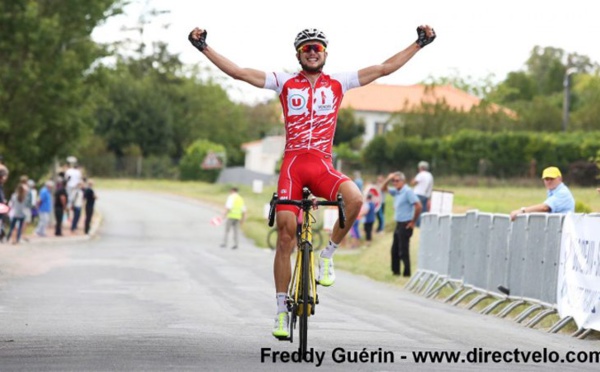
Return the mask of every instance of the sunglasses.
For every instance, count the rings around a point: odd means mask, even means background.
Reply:
[[[309,53],[311,50],[318,53],[320,52],[324,52],[327,48],[321,44],[307,44],[302,46],[297,49],[298,52]]]
[[[402,180],[398,179],[392,179],[392,182],[399,182]]]

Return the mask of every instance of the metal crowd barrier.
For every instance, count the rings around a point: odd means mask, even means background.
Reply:
[[[473,210],[464,214],[446,215],[428,213],[422,214],[418,260],[418,269],[405,288],[428,297],[437,297],[444,288],[450,288],[451,294],[444,298],[445,302],[457,305],[470,298],[467,308],[472,308],[485,299],[493,300],[479,312],[486,314],[503,305],[496,315],[505,317],[517,308],[524,309],[515,317],[515,321],[533,327],[546,317],[556,312],[558,274],[563,214],[536,213],[519,215],[512,223],[508,215],[483,213]],[[571,319],[563,319],[548,330],[556,333]]]

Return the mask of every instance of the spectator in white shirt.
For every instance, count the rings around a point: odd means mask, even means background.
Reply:
[[[72,202],[74,199],[73,193],[78,189],[78,185],[82,182],[82,175],[81,171],[78,166],[75,162],[69,162],[69,169],[65,172],[66,188],[67,194],[69,202],[69,207],[72,207]]]
[[[429,170],[429,166],[428,162],[424,161],[420,161],[418,164],[418,172],[414,179],[411,182],[411,186],[413,186],[413,190],[419,199],[423,208],[423,213],[430,211],[430,201],[433,189],[434,179],[432,175]],[[421,216],[420,215],[416,223],[416,227],[420,227]]]

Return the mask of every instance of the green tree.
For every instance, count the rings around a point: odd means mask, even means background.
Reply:
[[[105,99],[98,105],[96,133],[105,139],[109,149],[119,156],[123,155],[123,148],[134,143],[141,148],[144,156],[154,155],[158,156],[167,155],[177,159],[183,156],[186,148],[196,139],[203,138],[222,144],[230,150],[228,164],[242,164],[244,155],[241,149],[241,144],[257,134],[256,127],[252,126],[246,114],[250,109],[245,106],[232,102],[223,88],[210,79],[203,81],[193,77],[200,73],[194,69],[187,69],[176,56],[170,56],[162,45],[158,45],[153,54],[135,58],[120,58],[116,66],[103,67],[102,73],[105,77]]]
[[[283,135],[285,130],[282,117],[282,112],[279,100],[275,99],[266,102],[257,104],[253,106],[243,105],[244,116],[248,121],[248,129],[247,134],[250,139],[263,138],[266,136]]]
[[[144,61],[129,60],[118,62],[116,68],[104,72],[106,77],[105,100],[98,105],[96,129],[96,133],[104,138],[109,149],[119,156],[124,156],[124,149],[131,145],[138,145],[144,156],[169,154],[173,148],[173,123],[168,96],[165,92],[166,88],[159,84],[160,78],[154,68],[146,69]]]
[[[350,109],[341,109],[338,114],[336,130],[333,142],[333,146],[337,146],[343,144],[347,144],[352,150],[359,150],[362,145],[362,136],[365,132],[365,127],[364,120],[357,119],[354,110]]]
[[[182,180],[200,180],[210,182],[214,182],[217,178],[220,171],[219,169],[203,169],[201,166],[208,153],[217,154],[222,161],[225,154],[225,148],[221,145],[212,142],[207,140],[197,140],[187,148],[185,154],[181,160],[179,165],[180,171],[180,176]]]
[[[573,87],[573,94],[576,98],[572,107],[574,107],[569,126],[574,130],[596,131],[600,129],[600,97],[600,73],[593,75],[575,75],[575,83]]]
[[[499,84],[490,94],[489,98],[493,101],[503,104],[518,101],[531,101],[537,92],[537,87],[533,77],[529,74],[523,71],[517,71],[515,72],[510,72],[505,80]]]
[[[442,101],[434,104],[430,104],[424,103],[419,107],[407,113],[395,113],[392,120],[395,124],[392,131],[407,137],[416,136],[423,138],[427,138],[438,137],[454,133],[463,129],[481,130],[487,132],[495,132],[509,130],[515,127],[515,119],[512,114],[506,112],[500,107],[493,105],[486,101],[483,101],[477,106],[472,107],[468,112],[456,110],[448,106],[446,102]]]
[[[94,28],[109,17],[120,12],[122,2],[114,0],[57,0],[52,2],[40,0],[1,0],[0,5],[0,83],[0,148],[14,175],[26,173],[34,177],[40,176],[55,156],[62,157],[76,151],[78,142],[91,131],[96,93],[93,85],[89,85],[91,65],[106,52],[101,47],[92,41],[90,35]]]
[[[561,48],[535,46],[529,58],[526,63],[529,73],[536,85],[537,89],[537,94],[544,95],[549,95],[553,93],[562,92],[563,86],[563,79],[566,69],[566,53]]]
[[[55,156],[62,157],[76,152],[80,141],[92,131],[95,94],[93,87],[88,84],[90,77],[88,73],[93,63],[106,52],[90,39],[91,32],[100,23],[120,11],[121,1],[101,0],[90,2],[86,0],[58,0],[54,1],[32,0],[1,0],[0,5],[0,149],[14,176],[25,173],[35,178],[40,177]]]
[[[480,98],[484,98],[494,89],[496,84],[493,82],[496,80],[494,74],[490,74],[482,79],[474,79],[471,75],[463,76],[460,75],[456,69],[451,75],[440,77],[428,77],[423,84],[434,86],[442,86],[449,85]]]

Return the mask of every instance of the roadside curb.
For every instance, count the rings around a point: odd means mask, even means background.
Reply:
[[[38,236],[34,233],[22,236],[20,244],[16,246],[55,244],[62,243],[80,242],[90,240],[96,237],[103,220],[103,216],[99,213],[94,215],[90,229],[90,231],[88,235],[83,234],[80,229],[77,234],[71,234],[70,229],[67,224],[63,224],[63,236],[54,236],[54,226],[46,228],[47,234],[45,237]],[[9,242],[4,242],[3,245],[15,246]]]

